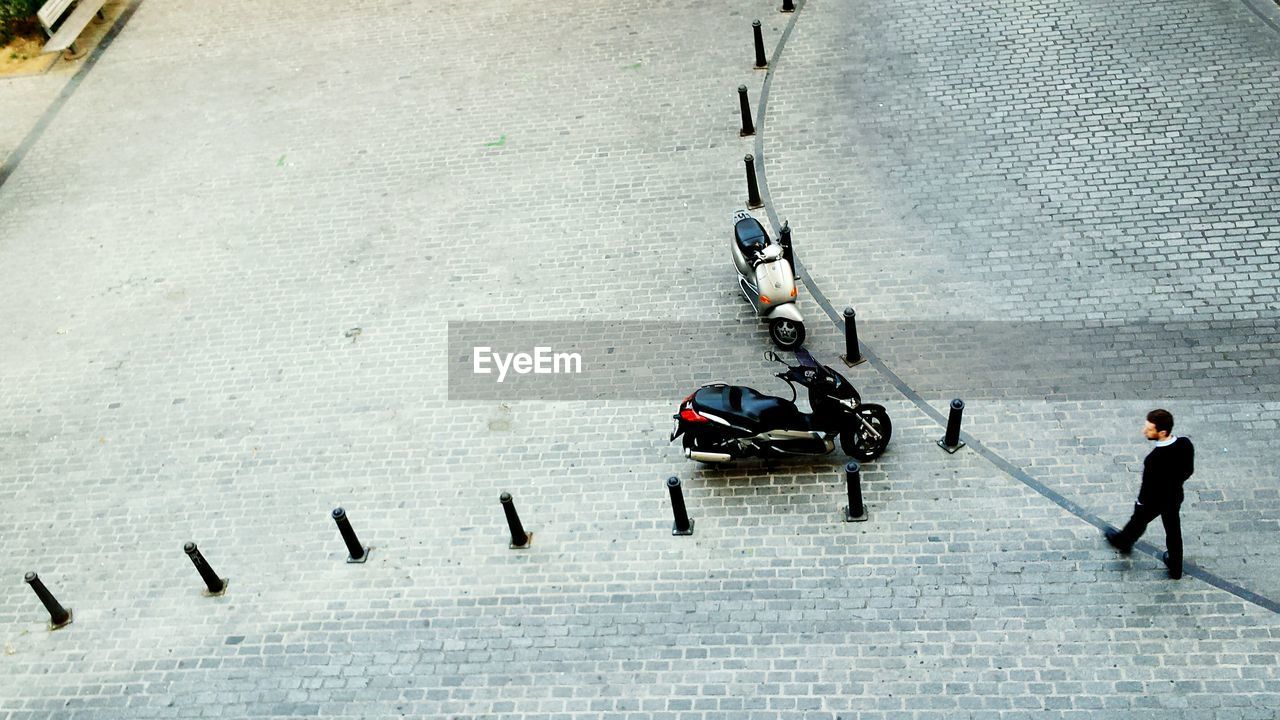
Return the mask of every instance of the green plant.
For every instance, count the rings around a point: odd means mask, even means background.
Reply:
[[[35,23],[34,17],[41,3],[40,0],[0,0],[0,43],[7,43],[14,35],[27,30]]]

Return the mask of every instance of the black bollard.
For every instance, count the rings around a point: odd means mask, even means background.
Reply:
[[[791,231],[789,225],[789,221],[785,220],[779,232],[779,242],[783,249],[783,257],[791,267],[794,276],[798,279],[798,271],[795,264],[792,242]]]
[[[694,523],[688,516],[682,494],[681,485],[678,477],[672,476],[666,482],[670,494],[674,519],[672,534],[676,536],[692,535]]]
[[[753,135],[755,131],[750,111],[746,85],[739,85],[738,90],[742,120],[742,128],[740,132],[741,137],[749,136]]]
[[[344,509],[339,507],[332,510],[332,516],[349,551],[348,563],[363,563],[367,560],[369,548],[361,545],[354,531],[351,526]]]
[[[760,69],[767,68],[767,61],[765,53],[761,24],[759,20],[755,20],[752,24],[754,37],[755,53],[756,57],[755,68]]]
[[[788,13],[794,12],[795,8],[793,0],[783,0],[781,12]]]
[[[512,496],[507,491],[500,494],[500,499],[511,534],[511,542],[509,546],[512,549],[523,549],[528,547],[531,542],[532,534],[525,531],[514,507]]]
[[[860,480],[860,465],[855,461],[849,461],[845,469],[848,503],[844,508],[844,522],[865,522],[868,518],[868,514],[863,501]]]
[[[29,584],[50,614],[49,630],[57,630],[72,622],[72,610],[62,606],[44,585],[35,572],[27,572],[24,578],[25,582]]]
[[[845,352],[841,359],[850,367],[866,362],[866,358],[862,357],[856,326],[856,315],[854,309],[850,307],[846,307],[843,312],[845,340]]]
[[[207,586],[206,596],[221,596],[225,593],[228,582],[226,578],[219,578],[205,559],[194,542],[186,542],[183,547],[184,551],[191,560]]]
[[[755,172],[753,155],[747,154],[744,158],[746,172],[748,191],[748,207],[754,209],[764,206],[759,191]]]
[[[966,445],[959,438],[962,415],[965,405],[962,399],[956,398],[951,401],[947,425],[944,437],[938,441],[938,445],[950,453],[954,453]]]

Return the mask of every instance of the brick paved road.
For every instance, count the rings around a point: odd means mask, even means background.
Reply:
[[[0,80],[0,106],[4,109],[6,121],[0,128],[0,162],[17,148],[45,109],[56,97],[69,78],[64,73]]]
[[[1207,352],[1174,341],[1135,348],[1144,355],[1168,353],[1168,362],[1144,369],[1165,392],[1083,392],[1056,402],[1020,389],[1001,402],[999,371],[984,399],[970,404],[968,428],[1037,478],[1103,518],[1124,521],[1145,447],[1137,432],[1141,417],[1153,405],[1169,405],[1201,449],[1186,514],[1190,559],[1247,586],[1280,597],[1280,499],[1270,447],[1280,414],[1276,394],[1251,391],[1250,377],[1274,371],[1274,347],[1258,369],[1238,363],[1259,327],[1231,330],[1225,320],[1275,323],[1280,226],[1269,201],[1280,186],[1280,151],[1269,140],[1280,98],[1272,78],[1280,76],[1280,36],[1238,1],[1119,5],[1103,3],[982,3],[933,14],[915,3],[808,6],[789,43],[769,103],[766,167],[777,212],[792,217],[818,285],[841,304],[853,300],[872,330],[862,335],[909,384],[926,388],[932,405],[945,408],[948,381],[980,391],[981,385],[948,372],[966,340],[948,320],[1036,320],[1041,348],[1085,321],[1131,327],[1136,321],[1219,322],[1191,333]],[[1024,363],[1025,346],[1004,348],[1004,363]],[[1078,376],[1081,357],[1062,358],[1063,372]]]
[[[0,192],[0,299],[8,330],[0,341],[0,501],[6,509],[5,553],[0,561],[0,719],[252,716],[745,718],[1170,717],[1270,718],[1279,702],[1277,616],[1198,581],[1164,581],[1149,560],[1118,561],[1087,525],[970,452],[948,457],[931,444],[939,428],[868,365],[849,371],[867,398],[888,404],[896,424],[893,450],[865,470],[870,523],[840,523],[839,459],[696,470],[665,443],[673,397],[610,403],[448,402],[445,391],[447,319],[720,319],[726,330],[693,350],[722,360],[717,374],[770,388],[763,335],[735,294],[723,244],[728,214],[742,202],[741,156],[754,145],[736,137],[735,86],[762,82],[749,67],[749,20],[761,16],[771,48],[788,20],[767,3],[592,3],[570,7],[522,2],[313,4],[308,7],[178,0],[143,4]],[[896,167],[895,148],[816,122],[853,100],[843,62],[904,64],[902,52],[858,50],[908,31],[941,51],[917,3],[901,4],[900,24],[859,2],[846,9],[806,6],[773,85],[767,152],[774,203],[807,232],[808,265],[833,298],[879,295],[870,312],[925,308],[952,285],[920,272],[967,267],[964,256],[889,262],[932,237],[927,214],[901,216],[913,232],[894,232],[872,194],[910,190],[906,175],[888,179],[844,158]],[[977,408],[975,433],[1037,470],[1027,426]],[[1275,44],[1236,12],[1211,28],[1220,49],[1275,60]],[[75,613],[75,624],[51,635],[20,575],[34,568]],[[992,271],[948,300],[984,318],[1017,307]],[[327,512],[342,503],[373,552],[367,566],[349,566]],[[528,552],[508,551],[496,496],[510,489],[536,539]],[[194,539],[231,586],[225,598],[206,599],[180,545]],[[662,479],[681,474],[698,534],[673,539]],[[841,203],[880,229],[880,245],[832,232]],[[1127,413],[1101,405],[1044,409],[1065,427],[1091,414],[1120,426]],[[814,324],[811,349],[831,359],[840,340],[831,325]],[[921,170],[951,214],[966,211],[938,173]],[[1098,427],[1108,459],[1144,449]],[[1083,5],[1079,22],[1112,23],[1110,5]],[[1121,267],[1092,288],[1134,286]],[[1119,502],[1128,491],[1108,485],[1097,503]],[[915,349],[876,345],[890,362]],[[878,272],[849,273],[853,252]],[[846,195],[823,195],[831,177]]]
[[[0,176],[19,163],[24,141],[45,114],[58,104],[58,98],[65,92],[73,92],[77,75],[90,61],[92,54],[86,54],[71,61],[61,57],[51,61],[43,71],[26,75],[0,77],[0,110],[3,114],[3,120],[0,124]],[[128,0],[107,0],[102,9],[104,21],[92,21],[82,37],[82,42],[87,41],[86,47],[98,45],[113,26],[113,22],[129,5]]]

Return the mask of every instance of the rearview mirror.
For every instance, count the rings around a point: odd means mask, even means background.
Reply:
[[[766,351],[765,356],[766,360],[785,364],[781,359],[774,351],[770,350],[771,351]]]

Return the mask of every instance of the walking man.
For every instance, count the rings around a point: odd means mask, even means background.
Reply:
[[[1105,533],[1107,542],[1123,554],[1129,554],[1134,544],[1141,536],[1150,522],[1160,516],[1166,533],[1167,551],[1162,557],[1171,579],[1180,579],[1182,575],[1182,543],[1179,514],[1180,506],[1183,500],[1183,484],[1194,472],[1194,448],[1189,438],[1172,435],[1174,422],[1172,414],[1163,408],[1148,412],[1143,432],[1146,438],[1155,442],[1155,447],[1145,458],[1139,494],[1131,517],[1120,532],[1109,529]]]

